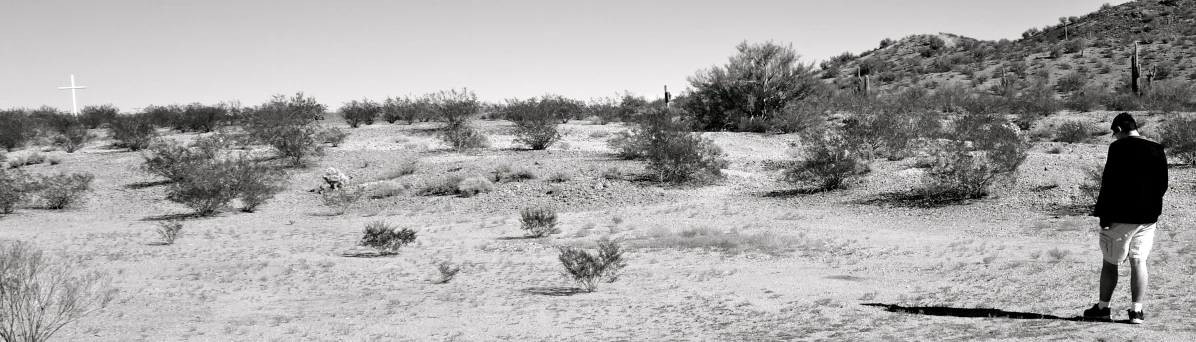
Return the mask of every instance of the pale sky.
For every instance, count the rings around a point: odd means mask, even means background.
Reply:
[[[303,91],[335,109],[348,100],[367,98],[380,101],[387,96],[418,95],[443,89],[469,87],[484,101],[555,93],[582,100],[628,90],[651,98],[660,97],[665,84],[674,94],[688,86],[686,78],[701,69],[724,64],[740,41],[791,43],[806,62],[815,62],[845,51],[856,53],[876,47],[883,38],[899,39],[912,34],[948,32],[980,39],[1018,38],[1025,29],[1058,23],[1059,16],[1078,16],[1097,10],[1102,3],[1121,4],[1126,0],[991,0],[689,1],[457,0],[433,1],[95,0],[1,0],[0,5],[0,108],[50,106],[70,111],[70,92],[56,87],[69,85],[69,74],[88,89],[78,90],[79,106],[110,103],[127,110],[158,104],[237,100],[256,106],[273,94]]]

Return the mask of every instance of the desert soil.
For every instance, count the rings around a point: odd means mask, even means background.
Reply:
[[[637,180],[645,165],[613,158],[603,135],[627,129],[621,125],[564,124],[564,141],[545,151],[525,151],[514,144],[509,122],[479,121],[494,146],[468,154],[448,151],[431,132],[435,124],[398,125],[378,124],[352,129],[330,119],[322,125],[344,127],[353,135],[305,168],[291,171],[290,187],[255,213],[225,211],[214,217],[184,220],[184,236],[173,246],[156,245],[158,221],[188,210],[166,200],[158,178],[138,171],[142,154],[109,148],[104,140],[76,153],[53,152],[63,163],[26,166],[29,172],[84,171],[95,174],[94,190],[83,207],[62,211],[26,209],[0,219],[0,238],[25,240],[85,268],[109,272],[120,295],[108,308],[66,327],[54,337],[61,341],[538,341],[975,340],[1196,340],[1196,264],[1193,168],[1174,167],[1151,265],[1145,325],[1070,321],[1095,302],[1100,262],[1096,219],[1074,213],[1084,165],[1101,165],[1110,137],[1106,134],[1082,144],[1036,143],[1015,184],[1001,187],[994,197],[962,205],[929,208],[907,205],[892,196],[921,182],[917,158],[873,163],[872,172],[848,190],[808,195],[777,179],[797,136],[707,132],[731,160],[725,180],[708,186],[668,186]],[[311,190],[319,185],[322,168],[336,166],[366,185],[407,160],[418,160],[418,172],[393,181],[414,186],[446,176],[484,174],[504,163],[531,169],[538,179],[496,184],[495,191],[470,198],[405,194],[359,202],[342,215],[334,215]],[[591,247],[604,236],[628,245],[628,266],[616,282],[600,284],[594,293],[579,293],[558,262],[555,245]],[[369,251],[356,246],[365,223],[378,220],[418,230],[417,242],[388,257],[348,257]],[[562,233],[543,239],[520,239],[519,209],[538,203],[558,208]],[[714,231],[742,244],[735,249],[689,248],[664,242],[687,231]],[[1115,318],[1123,321],[1129,304],[1127,268],[1113,302]],[[448,284],[434,284],[439,260],[462,264],[462,271]],[[1106,127],[1110,112],[1053,116],[1039,125],[1075,117]],[[556,184],[548,178],[562,172],[570,179]],[[622,178],[602,176],[617,167]]]

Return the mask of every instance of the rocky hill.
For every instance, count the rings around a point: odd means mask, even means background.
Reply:
[[[1152,0],[1132,2],[1116,6],[1104,6],[1098,11],[1084,15],[1060,18],[1059,23],[1025,31],[1021,39],[992,41],[980,40],[947,33],[909,36],[896,41],[886,38],[877,49],[858,54],[846,53],[821,63],[822,77],[842,89],[860,89],[864,81],[859,76],[867,76],[869,91],[876,92],[897,90],[916,85],[933,88],[950,83],[999,94],[1017,86],[1036,83],[1053,86],[1062,96],[1085,87],[1101,87],[1107,90],[1119,90],[1127,87],[1130,79],[1130,59],[1137,41],[1143,83],[1169,80],[1196,81],[1196,60],[1186,58],[1196,52],[1196,0]]]

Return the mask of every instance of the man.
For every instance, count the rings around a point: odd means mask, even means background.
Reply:
[[[1116,140],[1110,145],[1101,183],[1100,191],[1093,216],[1098,216],[1101,230],[1099,244],[1104,260],[1100,278],[1099,303],[1082,313],[1086,317],[1111,321],[1109,303],[1118,282],[1118,266],[1128,258],[1130,262],[1132,305],[1128,312],[1130,323],[1141,324],[1145,318],[1142,303],[1148,282],[1147,259],[1153,244],[1157,219],[1161,214],[1163,198],[1168,186],[1167,162],[1162,145],[1139,136],[1137,123],[1129,113],[1121,113],[1114,118],[1111,128]]]

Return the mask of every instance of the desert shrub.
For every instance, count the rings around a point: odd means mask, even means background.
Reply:
[[[405,97],[388,97],[381,105],[381,115],[383,120],[392,124],[400,120],[405,121],[409,124],[414,123],[421,110],[419,99],[413,99],[409,96]]]
[[[1091,136],[1091,131],[1089,126],[1080,121],[1070,120],[1059,125],[1055,140],[1057,141],[1069,143],[1079,143],[1088,140]]]
[[[402,183],[391,181],[382,181],[376,183],[371,187],[369,197],[373,199],[378,199],[396,196],[402,194],[410,188],[410,183]]]
[[[567,182],[572,179],[571,175],[565,172],[555,172],[547,179],[551,182],[556,183],[560,183]]]
[[[483,177],[471,177],[461,180],[456,187],[456,193],[463,197],[471,197],[483,193],[489,192],[494,190],[494,186],[491,181]]]
[[[354,128],[358,128],[361,124],[372,125],[377,117],[382,111],[382,107],[376,102],[366,99],[359,101],[354,100],[344,104],[339,110],[342,115],[350,127]]]
[[[28,187],[32,180],[27,174],[18,170],[7,170],[0,167],[0,216],[13,213],[17,208],[25,203],[29,192]]]
[[[1072,72],[1063,76],[1057,80],[1056,84],[1059,90],[1062,92],[1068,93],[1080,90],[1087,84],[1087,78],[1083,73],[1077,72]]]
[[[394,179],[413,174],[418,170],[418,162],[415,160],[407,160],[399,163],[397,167],[386,172],[379,177],[379,179],[386,180]]]
[[[87,192],[91,190],[91,184],[94,179],[94,175],[84,172],[76,173],[35,176],[31,182],[28,191],[36,192],[44,208],[57,210],[68,208],[80,203]]]
[[[144,114],[136,114],[134,115],[123,115],[115,117],[108,121],[108,129],[110,133],[110,137],[116,141],[115,145],[119,147],[127,148],[133,151],[138,151],[149,147],[152,141],[157,136],[156,130],[148,116]]]
[[[426,182],[416,193],[421,196],[445,196],[457,194],[458,188],[458,184],[462,182],[463,178],[455,175],[451,175],[437,180]]]
[[[1071,110],[1082,112],[1087,112],[1093,110],[1107,101],[1108,94],[1104,88],[1099,86],[1088,85],[1078,91],[1073,92],[1064,103],[1064,107]]]
[[[120,113],[119,109],[111,104],[107,104],[103,105],[94,105],[86,106],[79,111],[79,120],[84,127],[90,129],[100,128],[104,124],[109,123],[117,117]]]
[[[1011,180],[1027,155],[1028,145],[1016,130],[999,117],[984,115],[967,115],[956,120],[947,140],[933,147],[933,160],[931,166],[925,175],[925,184],[921,190],[926,200],[934,202],[949,202],[970,199],[978,199],[988,196],[992,185],[1002,180]]]
[[[1010,108],[1014,113],[1035,118],[1053,114],[1059,111],[1061,107],[1061,103],[1055,97],[1053,89],[1042,83],[1036,83],[1022,90],[1022,92],[1011,104]]]
[[[448,261],[442,261],[437,263],[437,267],[439,278],[434,282],[440,284],[444,284],[449,282],[458,274],[461,269],[460,266],[454,265]]]
[[[745,41],[737,46],[738,53],[732,56],[727,64],[700,71],[688,79],[693,89],[683,108],[693,115],[695,128],[716,131],[737,129],[740,122],[746,118],[768,121],[780,114],[785,107],[813,95],[822,86],[813,66],[800,62],[800,57],[791,47],[768,42],[760,44],[749,44]]]
[[[196,148],[192,148],[170,140],[163,140],[152,144],[144,151],[143,157],[144,161],[140,169],[147,173],[162,176],[173,182],[177,182],[187,176],[187,172],[196,166],[216,157],[213,151]]]
[[[182,115],[183,107],[174,103],[173,105],[149,105],[142,110],[141,114],[146,116],[152,124],[158,127],[166,127],[173,128],[178,127],[175,123]]]
[[[489,147],[489,141],[486,136],[467,122],[463,122],[455,125],[451,124],[445,127],[440,133],[441,139],[447,143],[452,148],[459,151]]]
[[[290,160],[293,166],[302,166],[306,157],[320,152],[320,142],[315,138],[318,131],[314,124],[315,120],[320,117],[326,108],[311,97],[305,97],[303,93],[299,93],[289,98],[283,95],[276,95],[270,100],[263,104],[256,107],[246,109],[241,121],[247,133],[254,140],[272,146],[281,156]]]
[[[811,186],[815,189],[821,191],[828,191],[842,188],[848,180],[867,171],[867,166],[857,155],[838,132],[827,132],[823,134],[814,133],[808,134],[804,148],[804,159],[796,162],[793,166],[784,171],[784,180],[794,183]]]
[[[101,273],[84,271],[74,267],[68,262],[55,260],[43,255],[42,251],[24,241],[0,241],[0,307],[4,308],[0,313],[0,340],[15,342],[46,342],[63,327],[107,306],[113,299],[115,291],[109,286],[108,277]]]
[[[1081,196],[1077,197],[1077,201],[1081,201],[1081,205],[1094,206],[1099,196],[1101,186],[1103,177],[1103,170],[1099,164],[1093,164],[1085,167],[1081,170],[1083,174],[1083,178],[1079,188]]]
[[[75,125],[54,136],[53,140],[53,144],[61,148],[67,152],[72,153],[80,149],[87,143],[94,139],[95,135],[91,133],[81,125]]]
[[[216,158],[205,153],[189,150],[180,154],[184,156],[173,160],[182,160],[172,166],[156,167],[160,170],[164,169],[174,177],[166,192],[167,199],[193,209],[197,215],[204,216],[210,215],[225,207],[234,199],[241,199],[243,211],[251,212],[282,189],[284,175],[278,170],[244,155],[224,158]],[[180,153],[176,148],[173,152]]]
[[[321,198],[324,205],[333,208],[336,215],[342,215],[355,203],[359,201],[365,194],[365,189],[361,186],[350,186],[344,185],[337,189],[331,189],[323,192]]]
[[[524,208],[521,212],[521,228],[526,231],[529,237],[539,238],[561,232],[557,225],[557,214],[555,210],[549,207],[540,206]]]
[[[9,109],[7,110],[0,110],[0,146],[6,150],[12,150],[24,146],[27,141],[33,136],[33,123],[26,110],[18,109]]]
[[[1135,111],[1143,109],[1143,104],[1141,98],[1130,93],[1124,92],[1116,93],[1107,97],[1104,106],[1107,110],[1116,111]]]
[[[656,175],[658,180],[664,182],[678,182],[715,177],[721,177],[721,170],[728,163],[722,157],[722,150],[710,140],[689,131],[689,125],[674,119],[678,117],[684,117],[684,113],[670,108],[650,108],[640,115],[630,134],[631,140],[636,148],[641,148],[643,156],[648,162],[648,170]]]
[[[1188,164],[1196,164],[1196,116],[1191,115],[1171,114],[1159,125],[1159,142],[1165,146],[1169,155]]]
[[[336,127],[330,127],[317,133],[315,138],[318,142],[330,144],[333,147],[338,147],[347,137],[349,133]]]
[[[180,131],[203,132],[210,132],[214,130],[229,119],[229,109],[228,105],[223,103],[215,105],[205,105],[201,103],[191,103],[182,108],[172,123],[173,128]]]
[[[1148,109],[1158,110],[1169,112],[1196,110],[1196,85],[1189,83],[1176,80],[1169,80],[1156,82],[1150,86],[1143,99]]]
[[[450,147],[459,151],[487,147],[489,143],[485,136],[470,124],[473,119],[480,111],[482,106],[473,92],[466,89],[459,90],[453,89],[446,91],[442,91],[426,96],[429,112],[443,121],[447,124],[441,129],[439,135]]]
[[[620,99],[613,97],[602,97],[598,98],[592,98],[586,105],[583,114],[596,119],[594,123],[599,124],[606,124],[620,119]]]
[[[508,163],[504,163],[495,168],[492,172],[492,178],[494,182],[507,182],[528,180],[537,178],[537,176],[530,170],[524,167],[513,167]]]
[[[630,160],[640,159],[646,157],[646,143],[642,136],[629,131],[623,131],[615,133],[612,137],[607,140],[607,144],[610,149],[614,150],[615,154],[621,159]]]
[[[358,245],[373,248],[381,255],[390,255],[397,254],[400,248],[415,241],[416,237],[415,231],[405,227],[401,229],[390,225],[383,221],[375,221],[367,224],[363,232],[362,238]]]
[[[284,184],[285,174],[279,170],[263,163],[255,162],[242,157],[232,161],[236,164],[230,172],[232,181],[243,212],[255,212],[259,206],[263,204],[285,189]]]
[[[176,221],[168,221],[160,223],[156,231],[162,239],[162,244],[167,245],[172,245],[178,237],[182,236],[182,232],[183,226],[182,222]]]
[[[56,108],[47,106],[43,106],[29,111],[29,117],[40,129],[46,133],[63,133],[74,126],[82,126],[77,117],[70,113],[61,111]]]
[[[615,242],[605,239],[598,242],[598,254],[592,254],[580,248],[566,246],[558,247],[559,254],[558,259],[564,267],[567,274],[588,292],[592,292],[596,289],[598,282],[615,282],[618,278],[618,272],[627,265],[623,257],[621,247]]]
[[[561,136],[556,126],[556,122],[566,122],[571,118],[579,116],[583,108],[582,103],[557,95],[549,94],[539,98],[533,98],[525,100],[509,99],[502,110],[507,119],[515,123],[516,127],[516,142],[525,144],[534,150],[543,150],[559,140]]]

